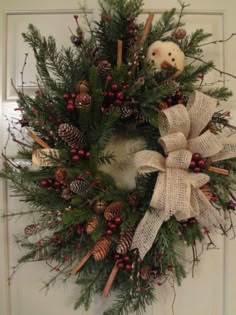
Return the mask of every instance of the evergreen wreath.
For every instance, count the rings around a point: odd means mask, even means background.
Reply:
[[[236,168],[236,140],[220,135],[223,129],[230,133],[236,128],[229,123],[230,113],[222,110],[216,110],[216,105],[230,97],[232,93],[225,87],[213,87],[204,82],[206,74],[213,69],[223,74],[212,62],[202,59],[202,47],[212,43],[207,41],[211,35],[199,29],[188,35],[183,27],[182,16],[186,5],[182,4],[179,18],[175,19],[176,9],[164,12],[157,22],[153,23],[153,14],[149,14],[145,24],[138,23],[137,19],[142,11],[143,0],[101,0],[101,19],[93,23],[88,22],[90,37],[86,37],[79,23],[78,15],[74,15],[77,31],[70,36],[74,47],[57,50],[54,38],[44,38],[32,24],[22,36],[33,50],[36,61],[38,89],[34,97],[24,94],[24,81],[21,91],[16,90],[18,97],[18,108],[22,114],[21,120],[10,128],[10,133],[19,145],[17,159],[10,159],[3,151],[4,169],[0,175],[11,181],[14,190],[24,196],[23,201],[30,205],[30,211],[7,214],[6,217],[30,214],[37,216],[37,222],[27,226],[17,241],[28,252],[19,260],[19,264],[32,260],[45,260],[56,274],[46,285],[47,289],[57,278],[73,276],[81,288],[75,306],[89,308],[94,293],[101,293],[105,298],[112,289],[116,294],[116,301],[103,315],[120,315],[143,310],[155,300],[155,285],[161,285],[172,277],[179,285],[186,274],[184,268],[184,250],[185,246],[193,248],[193,267],[198,258],[196,243],[208,241],[208,246],[215,246],[210,233],[217,228],[225,234],[231,229],[234,235],[233,224],[226,231],[224,218],[225,212],[232,223],[231,217],[236,205],[233,193]],[[14,130],[18,130],[18,136],[14,136]]]

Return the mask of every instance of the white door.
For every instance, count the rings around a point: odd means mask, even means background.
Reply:
[[[77,12],[77,0],[44,0],[38,1],[20,0],[0,0],[0,7],[0,56],[1,60],[0,67],[0,90],[1,108],[0,139],[2,149],[7,139],[7,129],[8,123],[4,116],[17,117],[15,93],[10,84],[11,77],[18,87],[20,86],[21,78],[20,74],[25,54],[30,51],[22,42],[21,34],[26,28],[29,23],[36,24],[45,36],[51,34],[55,36],[59,45],[69,44],[68,26],[74,28],[73,14]],[[201,264],[195,268],[194,280],[191,276],[191,264],[186,261],[189,277],[183,281],[181,288],[172,288],[170,283],[157,289],[158,293],[158,302],[147,310],[146,315],[173,315],[172,306],[176,294],[174,309],[176,315],[236,315],[235,287],[236,279],[236,266],[235,242],[216,236],[216,242],[220,249],[206,252],[201,257]],[[22,251],[16,246],[13,236],[23,229],[26,224],[28,217],[23,220],[13,219],[9,222],[0,220],[0,315],[74,315],[73,302],[78,293],[78,288],[71,279],[66,285],[59,283],[46,294],[40,290],[43,285],[43,281],[47,281],[53,274],[49,275],[49,268],[42,263],[27,263],[19,269],[9,284],[8,280],[18,259],[22,255]],[[190,31],[200,27],[212,33],[215,40],[225,38],[236,30],[236,21],[235,17],[236,5],[235,0],[200,0],[192,1],[192,5],[186,11],[185,20],[187,24],[186,29]],[[224,44],[206,46],[206,58],[212,58],[218,67],[232,73],[236,74],[236,64],[235,59],[236,39]],[[12,197],[6,182],[2,182],[0,189],[0,210],[6,212],[26,211],[25,205],[19,203],[16,198]],[[167,0],[145,0],[145,11],[154,11],[157,15],[167,9],[178,5],[177,1]],[[100,315],[110,301],[96,297],[90,311],[78,310],[76,314]],[[29,56],[25,75],[26,87],[29,93],[33,93],[34,69],[31,56]],[[87,0],[88,14],[97,14],[97,0]],[[236,81],[227,77],[226,85],[236,92]],[[7,154],[13,157],[16,152],[15,144],[10,143]],[[228,106],[236,120],[236,111],[233,107],[235,98],[233,98]],[[219,75],[215,72],[210,79],[214,81],[219,79]]]

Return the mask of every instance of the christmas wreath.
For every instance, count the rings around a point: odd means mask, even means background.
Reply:
[[[57,50],[55,41],[51,36],[46,40],[32,24],[22,36],[33,50],[36,61],[38,89],[33,97],[24,94],[24,81],[21,90],[16,90],[18,97],[18,108],[23,116],[10,129],[13,140],[19,144],[17,159],[10,159],[3,151],[4,167],[1,176],[11,181],[14,190],[24,196],[23,201],[30,205],[30,211],[6,215],[10,216],[31,214],[38,220],[27,226],[17,240],[28,252],[19,260],[19,264],[32,260],[45,260],[55,274],[45,287],[49,287],[57,278],[73,276],[80,289],[74,308],[84,305],[88,310],[93,294],[100,293],[105,298],[112,289],[116,294],[116,301],[104,314],[120,315],[143,309],[155,300],[154,288],[173,277],[179,285],[185,274],[183,256],[185,247],[193,247],[193,264],[198,259],[196,243],[208,241],[208,246],[214,245],[210,232],[217,230],[226,233],[225,214],[230,218],[236,205],[232,191],[235,183],[236,159],[236,140],[230,135],[235,128],[229,123],[230,113],[223,110],[217,110],[217,105],[232,96],[226,87],[214,87],[205,80],[205,76],[211,69],[222,73],[212,62],[202,59],[202,46],[212,43],[207,40],[211,35],[199,29],[188,35],[183,27],[182,16],[186,5],[182,4],[180,16],[176,19],[174,9],[166,12],[154,23],[154,14],[149,14],[145,24],[138,23],[137,19],[142,11],[142,0],[102,0],[100,20],[93,23],[89,21],[85,11],[85,18],[89,27],[89,36],[85,36],[78,15],[74,15],[77,30],[70,36],[74,47]]]

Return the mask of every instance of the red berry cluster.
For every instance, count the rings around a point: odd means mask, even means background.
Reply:
[[[203,159],[201,155],[202,154],[196,153],[195,152],[192,156],[192,159],[190,163],[189,168],[193,170],[195,173],[199,173],[200,171],[206,167],[206,159]]]
[[[80,149],[79,150],[75,148],[71,148],[70,151],[70,155],[71,153],[72,160],[74,163],[78,163],[81,158],[85,159],[89,159],[90,157],[90,152]]]
[[[105,232],[106,235],[109,236],[113,235],[114,230],[121,224],[122,220],[120,216],[115,217],[113,220],[112,220],[108,222],[106,231]]]
[[[54,234],[52,238],[53,240],[56,244],[57,245],[61,245],[63,241],[63,240],[58,234]]]
[[[131,45],[137,40],[137,38],[138,24],[134,21],[136,20],[132,17],[128,17],[127,19],[128,23],[128,30],[127,34],[129,35],[128,44]]]
[[[63,97],[66,102],[66,107],[67,111],[70,111],[71,112],[75,110],[75,103],[76,93],[69,93],[71,94],[65,93],[63,96]]]
[[[182,91],[180,90],[178,90],[174,95],[170,96],[167,97],[164,101],[170,106],[172,106],[178,104],[184,104],[185,100],[184,102],[184,96]]]
[[[132,271],[133,267],[131,263],[131,260],[129,256],[127,255],[121,255],[117,253],[116,253],[114,257],[115,260],[118,268],[124,270],[129,271],[127,272]]]
[[[47,188],[49,192],[50,191],[54,190],[56,191],[60,191],[63,185],[59,182],[52,178],[48,178],[46,179],[42,179],[40,183],[41,187]]]
[[[102,112],[105,112],[114,107],[114,106],[121,107],[123,102],[124,96],[124,90],[125,90],[130,86],[126,85],[123,85],[122,89],[115,83],[111,84],[111,85],[109,90],[101,92],[101,94],[104,98],[103,101]],[[110,78],[112,79],[111,76]]]

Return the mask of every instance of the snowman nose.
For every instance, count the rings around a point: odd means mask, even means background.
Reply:
[[[161,68],[164,69],[169,67],[173,67],[172,66],[168,61],[163,61],[161,64]]]

